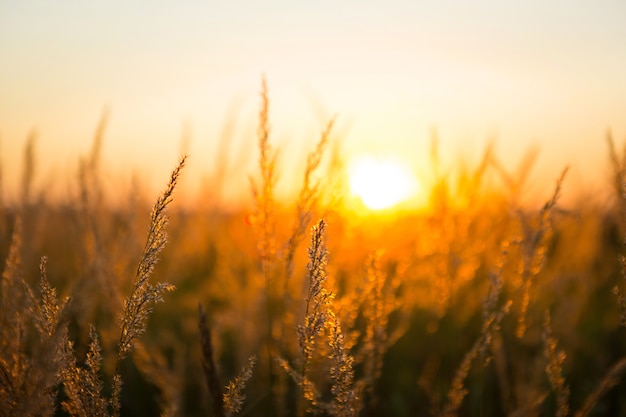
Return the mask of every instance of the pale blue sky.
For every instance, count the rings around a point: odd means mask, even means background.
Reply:
[[[37,128],[42,176],[49,172],[61,177],[72,174],[79,154],[89,149],[91,135],[104,105],[113,109],[104,154],[111,171],[120,172],[129,165],[162,181],[177,158],[184,123],[192,127],[190,150],[194,172],[208,171],[217,138],[228,115],[236,111],[239,122],[233,152],[252,147],[261,73],[265,73],[269,82],[275,138],[288,156],[306,152],[326,118],[337,112],[347,152],[378,151],[401,153],[418,165],[428,150],[430,128],[435,126],[440,133],[442,151],[452,158],[462,154],[475,161],[490,137],[497,136],[497,150],[511,164],[532,144],[542,148],[540,163],[550,183],[564,164],[572,164],[574,180],[585,185],[606,175],[604,133],[610,126],[619,140],[626,139],[626,3],[621,1],[456,1],[423,2],[419,1],[189,1],[185,2],[129,1],[8,1],[0,0],[0,149],[8,182],[17,182],[21,149],[30,128]],[[243,166],[240,186],[245,186],[251,168]]]

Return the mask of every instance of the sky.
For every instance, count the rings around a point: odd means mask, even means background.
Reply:
[[[425,172],[433,129],[437,131],[441,154],[452,166],[460,159],[476,164],[488,143],[493,142],[500,158],[512,171],[529,149],[540,149],[534,181],[552,186],[562,168],[569,164],[571,186],[589,191],[608,181],[606,133],[609,128],[618,143],[626,142],[626,3],[620,0],[578,1],[323,1],[131,1],[0,1],[0,152],[6,193],[19,182],[23,147],[30,132],[36,132],[38,183],[64,194],[78,167],[78,159],[89,151],[94,131],[104,109],[110,111],[102,156],[111,182],[129,180],[131,171],[150,184],[164,184],[182,151],[190,154],[187,188],[199,183],[219,166],[220,138],[228,137],[229,189],[248,191],[248,175],[255,173],[255,135],[261,80],[265,75],[269,90],[272,139],[279,149],[285,178],[293,177],[327,121],[336,114],[336,132],[345,154],[374,153],[401,155],[421,172]]]

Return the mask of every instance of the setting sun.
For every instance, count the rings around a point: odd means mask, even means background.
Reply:
[[[412,197],[417,192],[417,181],[408,166],[402,162],[394,159],[370,157],[358,158],[349,165],[349,181],[351,193],[359,198],[369,208],[373,210],[379,210],[391,207]]]

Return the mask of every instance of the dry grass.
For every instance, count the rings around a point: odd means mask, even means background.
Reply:
[[[172,195],[185,161],[184,157],[172,174],[166,190],[157,201],[150,218],[150,229],[131,294],[125,302],[120,327],[120,341],[116,356],[117,365],[111,383],[111,394],[108,399],[104,394],[105,383],[102,378],[102,352],[100,339],[94,326],[89,324],[89,342],[83,367],[77,359],[75,344],[69,337],[69,323],[72,306],[66,298],[62,303],[58,303],[56,290],[47,279],[47,257],[42,257],[40,265],[40,301],[35,297],[28,283],[23,279],[21,260],[23,230],[20,216],[15,223],[13,237],[3,276],[2,286],[3,338],[1,363],[3,411],[7,415],[23,416],[32,415],[55,415],[58,402],[63,411],[73,416],[119,416],[121,409],[121,391],[122,387],[121,362],[133,348],[135,340],[145,332],[147,319],[154,303],[163,301],[163,293],[174,288],[171,284],[151,284],[148,280],[166,242],[165,227],[168,221],[164,211],[172,200]],[[33,142],[29,140],[26,153],[28,182],[31,181]],[[33,330],[37,331],[39,338],[32,334]]]
[[[560,207],[565,171],[543,205],[522,205],[524,188],[536,152],[529,153],[515,171],[501,164],[490,146],[477,166],[456,170],[441,166],[434,139],[432,153],[434,183],[429,210],[386,216],[352,216],[335,191],[342,189],[342,162],[337,151],[328,158],[334,118],[323,130],[300,171],[302,186],[291,202],[278,201],[275,195],[280,161],[271,140],[269,92],[263,80],[257,137],[258,171],[251,176],[253,209],[226,212],[214,201],[169,209],[186,158],[182,158],[150,213],[142,199],[129,198],[126,208],[109,207],[101,170],[107,111],[98,125],[90,154],[80,160],[73,202],[66,205],[49,202],[37,188],[36,136],[27,139],[19,201],[11,206],[0,194],[0,248],[4,261],[0,291],[0,415],[13,416],[240,415],[253,416],[327,415],[332,416],[426,415],[457,416],[622,415],[626,412],[625,353],[626,298],[624,294],[626,217],[626,152],[618,153],[609,134],[609,159],[613,172],[614,199],[601,206],[587,202],[566,211]],[[171,283],[153,281],[153,276],[166,276]],[[175,225],[167,237],[169,217]]]

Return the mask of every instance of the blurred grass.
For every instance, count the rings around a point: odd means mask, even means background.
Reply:
[[[307,252],[303,239],[292,238],[320,218],[327,219],[328,288],[334,295],[334,312],[342,323],[348,351],[355,359],[355,379],[363,382],[361,416],[443,415],[452,382],[465,356],[484,334],[485,302],[494,274],[500,274],[501,286],[495,295],[498,308],[511,299],[511,309],[471,363],[463,382],[466,392],[457,415],[558,415],[559,408],[546,371],[549,359],[544,354],[545,314],[550,313],[552,334],[565,356],[561,371],[570,392],[569,409],[578,411],[612,366],[626,355],[626,329],[620,327],[620,308],[611,288],[624,286],[619,256],[624,253],[623,180],[615,151],[611,150],[619,191],[611,202],[601,206],[589,201],[562,210],[557,201],[545,221],[545,234],[533,242],[545,204],[519,206],[528,167],[513,175],[498,163],[490,148],[476,168],[462,171],[457,178],[441,175],[427,208],[381,216],[372,213],[354,216],[354,208],[341,199],[340,167],[331,175],[310,171],[319,193],[305,201],[276,201],[262,207],[272,196],[263,186],[273,174],[256,184],[267,194],[256,195],[263,215],[245,208],[222,210],[218,201],[202,192],[198,202],[170,208],[169,239],[153,275],[176,286],[176,291],[155,308],[141,341],[153,370],[136,356],[123,360],[122,415],[158,415],[171,406],[176,416],[212,415],[213,405],[205,381],[198,323],[198,303],[206,310],[217,368],[223,385],[236,376],[252,354],[260,358],[246,387],[243,416],[296,415],[299,394],[293,381],[271,364],[274,356],[298,364],[297,324],[304,318]],[[111,205],[100,184],[99,151],[104,126],[99,126],[91,156],[86,157],[75,202],[50,202],[33,186],[35,142],[27,141],[22,201],[0,207],[0,256],[6,260],[16,219],[23,219],[21,262],[25,282],[36,289],[40,256],[48,256],[47,278],[61,295],[69,295],[75,303],[68,329],[79,359],[87,353],[89,325],[94,324],[102,336],[104,395],[110,395],[119,311],[112,300],[112,288],[128,295],[148,225],[149,203],[129,198],[127,206]],[[595,405],[589,415],[613,416],[626,414],[626,384],[621,378]],[[323,401],[332,401],[327,348],[322,347],[311,361],[311,374]],[[371,324],[368,273],[372,273],[372,253],[377,255],[377,272],[385,305]],[[382,353],[382,367],[375,379],[363,360],[369,350]],[[524,256],[528,247],[541,264],[525,277]],[[274,246],[259,255],[259,239],[271,239]],[[367,333],[382,325],[385,337],[367,339]],[[260,238],[257,221],[273,223]],[[222,182],[208,185],[208,189],[222,190]],[[220,176],[233,171],[220,164]],[[524,333],[517,331],[521,319],[527,327]],[[63,398],[63,389],[58,385],[57,403]],[[521,302],[528,290],[528,310]],[[291,246],[294,259],[287,258]]]

